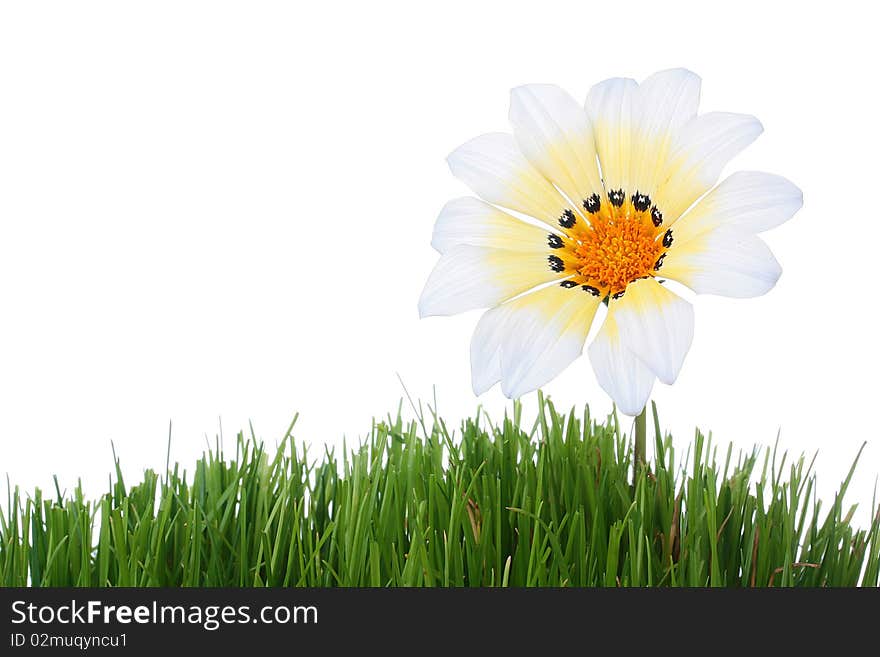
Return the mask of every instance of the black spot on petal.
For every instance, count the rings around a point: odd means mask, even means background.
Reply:
[[[594,296],[599,296],[600,294],[600,290],[592,286],[588,285],[582,285],[582,289],[590,294]]]
[[[565,267],[564,263],[560,257],[554,255],[548,256],[548,261],[550,265],[551,270],[558,273],[564,271]]]
[[[548,243],[551,249],[558,249],[563,247],[564,243],[561,237],[555,234],[548,234]]]
[[[621,290],[611,296],[611,299],[619,299],[623,297],[625,293],[625,290]]]
[[[558,221],[561,226],[566,229],[571,228],[576,224],[576,218],[573,212],[569,209],[565,209],[560,217]]]
[[[593,214],[599,211],[601,204],[600,197],[596,194],[592,194],[591,196],[583,201],[583,206],[586,211]]]
[[[620,207],[623,205],[625,198],[625,192],[621,189],[613,190],[608,193],[609,200],[612,205],[616,207]]]
[[[654,271],[658,271],[662,268],[663,262],[667,254],[665,253],[660,255],[660,256],[657,260],[654,266]]]
[[[575,281],[569,280],[565,280],[560,283],[560,286],[566,289],[570,289],[575,287],[578,285]]]
[[[672,229],[668,229],[664,235],[663,240],[663,247],[668,248],[673,244],[673,234]]]
[[[641,193],[637,191],[631,198],[634,207],[637,211],[642,212],[647,210],[651,205],[651,200],[649,196]]]
[[[663,216],[659,209],[654,205],[651,210],[651,216],[654,227],[659,227],[663,221]]]

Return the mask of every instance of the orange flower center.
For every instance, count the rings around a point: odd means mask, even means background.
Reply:
[[[649,197],[637,193],[628,199],[622,191],[608,194],[615,202],[595,196],[583,202],[589,224],[568,211],[561,217],[559,222],[565,233],[565,238],[550,236],[549,243],[551,247],[550,264],[554,271],[564,271],[573,274],[561,285],[571,288],[579,286],[595,296],[616,298],[622,296],[630,282],[654,275],[661,267],[667,250],[672,242],[672,230],[664,228],[662,215],[656,207],[651,205]]]
[[[600,290],[608,290],[612,295],[625,289],[630,282],[652,274],[656,263],[664,250],[662,243],[656,240],[656,231],[637,218],[623,217],[617,220],[594,222],[584,231],[575,237],[573,248],[578,273]]]

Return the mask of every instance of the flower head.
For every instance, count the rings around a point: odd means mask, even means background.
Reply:
[[[701,79],[690,71],[677,69],[657,73],[639,84],[630,79],[612,78],[591,88],[584,108],[563,90],[551,85],[528,85],[512,90],[510,116],[514,134],[486,134],[462,145],[448,159],[451,171],[483,199],[463,198],[448,202],[437,219],[432,244],[442,254],[426,284],[419,303],[421,316],[452,314],[476,308],[489,308],[478,323],[471,345],[472,381],[478,395],[500,381],[504,394],[515,398],[546,384],[581,354],[597,310],[604,301],[608,313],[588,353],[599,383],[623,412],[634,416],[644,408],[656,378],[667,384],[675,382],[693,338],[693,306],[662,284],[674,279],[696,292],[736,297],[759,296],[775,286],[781,267],[757,234],[788,220],[802,205],[801,190],[782,177],[760,172],[737,172],[715,186],[725,164],[763,132],[758,120],[748,115],[714,112],[697,115]]]

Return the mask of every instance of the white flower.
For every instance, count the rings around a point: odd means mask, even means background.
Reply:
[[[591,88],[584,109],[564,91],[552,85],[528,85],[512,90],[510,116],[514,134],[484,134],[458,148],[447,158],[452,172],[484,200],[461,197],[446,204],[436,222],[432,244],[441,255],[418,302],[421,316],[448,315],[476,308],[490,308],[478,322],[471,346],[473,388],[478,396],[499,381],[506,396],[518,397],[547,383],[580,355],[597,309],[603,301],[609,306],[606,318],[588,352],[598,381],[624,414],[636,415],[645,407],[656,377],[668,385],[675,382],[693,338],[693,306],[662,285],[663,279],[678,281],[696,292],[738,297],[760,296],[773,287],[782,269],[758,234],[788,220],[803,204],[800,190],[784,178],[761,172],[737,172],[713,188],[725,164],[763,132],[758,120],[748,115],[714,112],[697,115],[701,79],[690,71],[679,69],[656,73],[639,85],[631,79],[611,78]],[[499,208],[515,212],[531,221],[522,220]]]

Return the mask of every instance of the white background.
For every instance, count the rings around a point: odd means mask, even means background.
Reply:
[[[447,199],[468,193],[447,171],[445,155],[482,131],[507,130],[508,89],[527,82],[555,82],[582,99],[592,83],[617,74],[642,79],[656,70],[684,65],[704,77],[702,109],[750,112],[763,121],[766,133],[730,167],[780,172],[804,189],[805,207],[794,219],[766,236],[785,270],[777,288],[758,300],[697,297],[697,335],[677,385],[654,389],[663,424],[684,448],[698,425],[739,448],[772,444],[781,428],[781,446],[795,452],[819,450],[820,491],[827,497],[842,479],[861,442],[869,441],[850,500],[869,504],[880,461],[875,373],[880,365],[876,308],[880,208],[877,179],[876,21],[855,3],[837,2],[825,13],[806,3],[465,2],[421,3],[209,3],[7,2],[0,11],[0,471],[22,486],[50,486],[53,473],[68,490],[81,476],[91,494],[105,490],[113,440],[129,478],[164,464],[169,420],[173,421],[172,458],[190,465],[222,423],[228,443],[249,420],[270,443],[281,437],[295,411],[302,413],[295,436],[318,447],[364,436],[373,418],[395,408],[402,394],[398,372],[414,396],[429,399],[435,385],[442,412],[454,420],[483,405],[496,416],[509,404],[495,389],[477,401],[470,390],[468,342],[478,314],[418,320],[417,298],[437,255],[428,246],[434,217]],[[611,410],[584,357],[545,389],[562,408],[589,402],[597,415]]]

